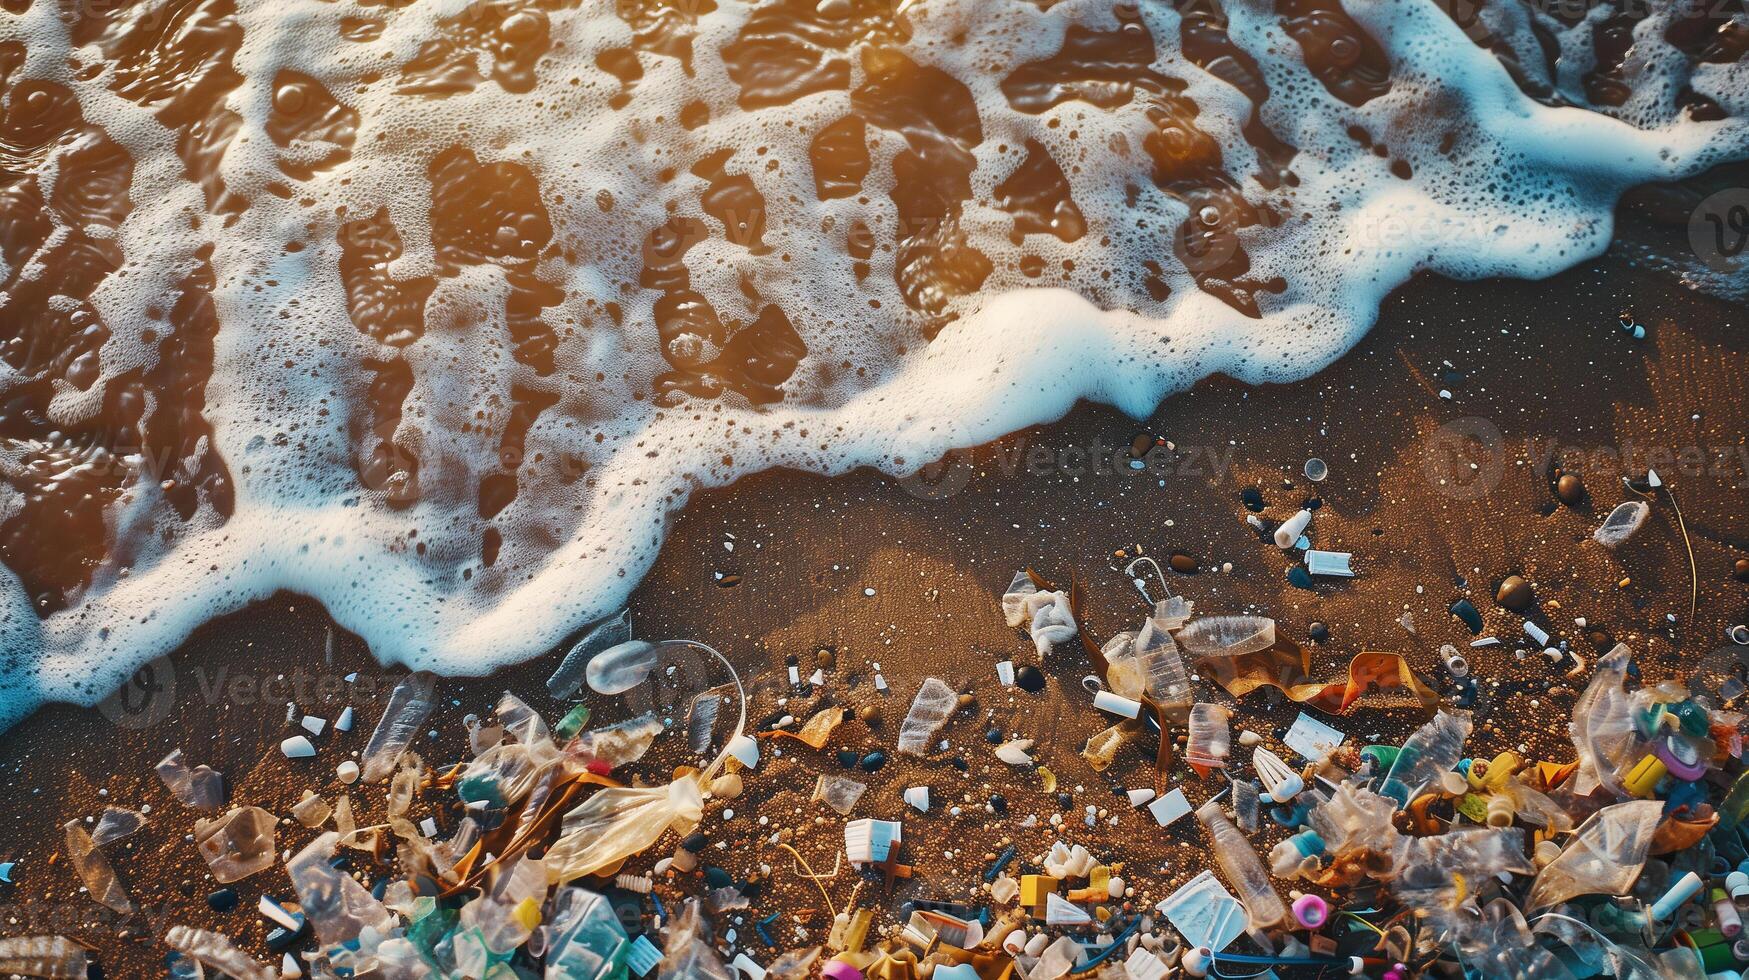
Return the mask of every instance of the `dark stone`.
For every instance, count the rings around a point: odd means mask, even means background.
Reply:
[[[1060,809],[1067,811],[1073,807],[1074,803],[1072,795],[1066,792],[1061,792],[1057,794],[1057,801]]]
[[[1026,692],[1035,694],[1043,691],[1046,685],[1046,679],[1042,672],[1035,666],[1029,664],[1021,666],[1016,670],[1015,677],[1016,685]]]
[[[1197,572],[1199,567],[1199,562],[1197,558],[1187,553],[1181,552],[1174,552],[1170,557],[1168,563],[1173,571],[1183,574],[1193,574]]]
[[[1582,504],[1586,498],[1586,491],[1583,481],[1577,474],[1566,473],[1559,478],[1556,485],[1556,493],[1562,502],[1571,507],[1576,507]]]
[[[683,839],[680,846],[691,853],[700,853],[708,844],[708,836],[702,833],[694,833]]]
[[[1302,566],[1296,565],[1288,569],[1286,575],[1287,581],[1296,587],[1307,590],[1313,590],[1314,582],[1310,574]]]
[[[1734,565],[1734,576],[1740,581],[1749,581],[1749,559],[1737,559]]]
[[[1449,608],[1450,614],[1463,622],[1473,635],[1479,635],[1485,626],[1482,616],[1472,602],[1466,598],[1454,602]]]
[[[1248,510],[1254,512],[1260,512],[1267,507],[1260,490],[1256,487],[1246,487],[1240,493],[1241,500]]]
[[[1006,798],[1000,794],[992,794],[989,799],[989,803],[992,809],[998,814],[1005,814],[1008,809],[1008,804]]]
[[[888,760],[886,753],[879,751],[874,751],[865,756],[861,761],[861,766],[864,771],[872,773],[882,768]]]
[[[1156,444],[1156,439],[1151,433],[1139,432],[1133,438],[1129,448],[1129,454],[1131,458],[1140,460],[1152,450]]]
[[[848,769],[854,767],[860,759],[859,754],[852,750],[842,750],[836,753],[836,759],[842,767]]]
[[[714,866],[707,866],[704,870],[707,885],[713,889],[729,887],[733,884],[733,877],[724,869]]]
[[[226,887],[212,892],[207,898],[207,903],[213,911],[221,913],[228,913],[235,910],[238,906],[240,901],[238,893],[235,889]]]
[[[1309,625],[1308,635],[1311,640],[1316,643],[1322,643],[1328,640],[1329,636],[1329,630],[1326,624],[1319,622],[1314,622]]]
[[[986,732],[986,738],[989,743],[999,745],[1004,741],[1003,735],[999,730],[992,728]]]
[[[1530,584],[1519,575],[1511,575],[1504,579],[1498,587],[1496,598],[1499,605],[1516,612],[1521,612],[1530,608],[1534,602],[1534,592]]]

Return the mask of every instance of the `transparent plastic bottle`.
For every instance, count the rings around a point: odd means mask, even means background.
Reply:
[[[1269,872],[1244,834],[1228,819],[1216,800],[1210,800],[1195,812],[1210,837],[1216,863],[1246,909],[1249,928],[1260,931],[1270,929],[1286,919],[1287,911],[1284,903],[1271,886]]]
[[[1448,712],[1441,710],[1434,718],[1422,726],[1406,740],[1379,788],[1379,793],[1394,800],[1400,807],[1405,806],[1422,787],[1437,780],[1457,765],[1461,758],[1464,744],[1473,726],[1469,712]]]

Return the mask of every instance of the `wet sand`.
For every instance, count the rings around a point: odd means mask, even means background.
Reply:
[[[1542,655],[1514,656],[1525,619],[1494,604],[1494,583],[1518,573],[1536,586],[1535,620],[1590,662],[1598,630],[1635,647],[1645,676],[1736,663],[1723,631],[1744,618],[1749,590],[1731,571],[1749,552],[1741,312],[1605,258],[1543,283],[1415,281],[1392,297],[1371,336],[1339,363],[1303,385],[1249,388],[1218,378],[1166,403],[1145,425],[1096,406],[953,459],[937,479],[898,481],[866,471],[836,481],[779,471],[699,496],[675,522],[661,559],[630,601],[638,635],[700,638],[727,652],[745,679],[765,681],[748,711],[751,724],[833,703],[875,710],[878,727],[847,721],[824,752],[775,741],[740,799],[707,803],[705,863],[757,882],[747,922],[777,912],[780,949],[823,939],[823,898],[766,839],[779,826],[817,867],[831,867],[843,820],[807,797],[817,772],[842,773],[837,750],[888,752],[918,683],[936,675],[977,700],[945,729],[949,752],[851,773],[871,787],[853,815],[902,818],[914,877],[884,895],[872,877],[862,897],[891,912],[908,898],[967,899],[990,855],[1012,841],[1027,858],[1061,837],[1123,863],[1138,906],[1151,905],[1207,862],[1194,820],[1163,829],[1122,801],[1122,788],[1154,783],[1149,749],[1129,745],[1107,772],[1095,773],[1076,753],[1105,724],[1079,684],[1089,667],[1080,651],[1061,647],[1043,663],[1050,684],[1040,696],[997,685],[995,661],[1036,662],[1029,640],[1003,625],[997,600],[1017,567],[1087,587],[1086,619],[1097,638],[1139,625],[1145,606],[1112,564],[1115,549],[1195,556],[1201,569],[1169,582],[1203,614],[1254,612],[1276,617],[1283,639],[1306,644],[1312,622],[1328,623],[1329,639],[1311,646],[1315,676],[1334,678],[1359,650],[1397,650],[1449,694],[1436,651],[1443,642],[1462,646],[1479,678],[1473,755],[1520,747],[1538,759],[1570,760],[1564,729],[1575,681]],[[17,861],[14,885],[0,885],[0,934],[65,933],[94,947],[109,977],[156,976],[165,950],[152,936],[180,922],[221,930],[264,959],[267,924],[252,910],[259,893],[291,897],[279,866],[239,882],[240,908],[224,915],[207,908],[213,883],[189,838],[195,814],[172,799],[150,770],[173,747],[226,773],[233,805],[258,804],[282,816],[305,789],[336,795],[335,765],[363,747],[393,677],[308,599],[284,595],[204,627],[135,690],[97,710],[52,706],[17,726],[0,744],[7,804],[0,812],[0,861]],[[106,805],[151,807],[149,828],[109,850],[141,913],[122,923],[83,894],[62,853],[62,821],[96,817]],[[513,690],[553,719],[565,710],[544,692],[556,654],[489,678],[446,680],[422,755],[435,766],[464,758],[463,715],[488,712],[499,691]],[[1256,486],[1276,522],[1317,496],[1316,546],[1353,553],[1358,577],[1299,590],[1284,579],[1289,559],[1246,526],[1240,492]],[[1627,496],[1619,479],[1624,449],[1631,469],[1653,464],[1676,491],[1694,551],[1698,615],[1691,621],[1688,554],[1666,501],[1637,536],[1612,555],[1588,541],[1604,514]],[[316,759],[283,759],[287,701],[331,721],[345,704],[357,705],[357,728],[318,736]],[[1045,792],[1037,771],[1004,767],[983,737],[990,728],[1036,740],[1064,798]],[[1233,724],[1276,740],[1299,709],[1260,691],[1240,702]],[[1364,708],[1333,722],[1360,740],[1398,741],[1422,715]],[[1446,613],[1456,599],[1470,598],[1505,645],[1469,651],[1470,632]],[[808,673],[824,649],[834,665],[821,692],[782,691],[786,655]],[[1547,464],[1555,457],[1583,474],[1589,497],[1575,508],[1555,499]],[[631,771],[653,781],[687,758],[671,736]],[[1129,468],[1128,446],[1143,432],[1173,444],[1142,471]],[[1226,782],[1199,781],[1180,764],[1169,775],[1197,803]],[[926,783],[937,803],[926,816],[904,809],[899,793]],[[363,824],[383,809],[382,787],[353,788]],[[300,848],[313,834],[288,821],[280,826],[280,850]],[[1636,343],[1616,323],[1619,310],[1632,308],[1649,335]],[[1326,460],[1330,477],[1314,487],[1299,474],[1308,455]],[[846,869],[826,889],[841,909],[858,877]],[[1118,815],[1117,825],[1082,826],[1086,805]],[[642,872],[674,846],[669,838],[627,867]],[[591,696],[598,722],[624,716],[625,708]],[[432,814],[447,829],[459,812],[446,804]],[[702,885],[683,880],[663,888],[695,894]],[[1200,699],[1232,702],[1204,682]],[[1006,798],[1006,815],[988,809],[992,793]],[[876,663],[891,690],[875,692]]]

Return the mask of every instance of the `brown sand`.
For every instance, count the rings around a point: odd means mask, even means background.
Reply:
[[[1087,620],[1098,637],[1138,625],[1145,607],[1111,564],[1113,550],[1139,544],[1151,555],[1194,554],[1203,570],[1170,583],[1204,614],[1254,611],[1276,617],[1284,638],[1303,642],[1313,620],[1329,624],[1330,640],[1313,648],[1316,673],[1333,677],[1358,650],[1399,650],[1439,684],[1438,646],[1472,639],[1445,609],[1469,596],[1506,646],[1466,652],[1482,681],[1473,754],[1523,746],[1532,756],[1563,762],[1572,682],[1540,655],[1513,657],[1523,620],[1492,603],[1493,582],[1517,572],[1536,584],[1539,622],[1590,661],[1594,652],[1575,616],[1635,647],[1648,678],[1697,665],[1736,663],[1723,631],[1745,617],[1745,586],[1732,578],[1733,561],[1749,554],[1743,355],[1731,308],[1641,276],[1609,257],[1543,283],[1417,281],[1393,296],[1373,334],[1339,364],[1301,386],[1248,388],[1216,378],[1167,403],[1146,426],[1093,406],[971,454],[972,466],[930,492],[865,471],[839,480],[773,472],[700,497],[676,520],[661,560],[630,601],[639,635],[699,637],[728,652],[745,678],[767,681],[749,712],[754,723],[828,703],[877,707],[885,727],[847,722],[825,752],[774,742],[740,800],[707,804],[705,860],[743,880],[773,868],[738,931],[751,942],[751,920],[784,911],[774,931],[783,947],[823,938],[820,896],[765,839],[778,827],[797,828],[793,843],[819,867],[831,867],[843,821],[807,796],[817,772],[841,772],[835,750],[888,751],[917,684],[934,674],[978,699],[944,730],[951,752],[855,775],[871,785],[855,815],[906,819],[907,855],[922,875],[876,901],[891,911],[907,898],[967,899],[989,855],[1011,840],[1029,858],[1060,837],[1123,863],[1138,906],[1153,903],[1206,862],[1194,820],[1162,830],[1113,793],[1153,782],[1146,752],[1132,746],[1102,775],[1076,755],[1087,735],[1105,726],[1078,683],[1088,666],[1078,651],[1061,649],[1045,663],[1051,686],[1036,698],[996,684],[996,660],[1034,661],[1029,641],[1003,625],[996,600],[1018,566],[1088,586]],[[50,707],[9,732],[0,753],[9,791],[0,816],[0,860],[18,861],[15,886],[0,886],[0,934],[66,933],[98,949],[109,977],[155,976],[165,949],[152,936],[179,922],[220,929],[265,958],[256,895],[291,892],[279,867],[240,882],[241,907],[225,916],[206,908],[213,884],[187,835],[195,815],[170,798],[150,767],[174,746],[228,775],[234,804],[258,804],[283,815],[305,788],[336,795],[335,764],[362,747],[381,708],[368,695],[394,673],[375,666],[356,638],[333,629],[315,603],[286,594],[203,628],[157,671],[174,689],[93,710]],[[123,924],[82,894],[62,852],[60,823],[149,803],[150,828],[110,850],[142,914]],[[1624,495],[1611,452],[1646,452],[1677,492],[1694,546],[1700,613],[1690,622],[1688,558],[1667,504],[1614,556],[1587,542],[1592,529]],[[1284,581],[1285,557],[1245,526],[1239,491],[1256,485],[1280,521],[1316,492],[1318,546],[1354,552],[1359,578],[1298,590]],[[446,681],[424,756],[434,766],[464,758],[463,714],[488,712],[498,692],[510,688],[553,718],[564,711],[544,694],[553,656],[487,679]],[[327,719],[357,703],[358,728],[320,736],[315,760],[282,759],[286,700]],[[989,727],[1033,739],[1070,805],[1042,792],[1038,773],[1002,766],[982,736]],[[822,647],[836,656],[826,691],[777,704],[784,656],[798,656],[805,676]],[[1411,712],[1362,710],[1335,722],[1360,739],[1398,740],[1421,719]],[[1557,505],[1543,466],[1553,444],[1584,475],[1591,499],[1578,508]],[[1234,724],[1275,738],[1298,710],[1258,692],[1241,703]],[[1164,472],[1132,472],[1124,454],[1138,432],[1156,433],[1176,445]],[[1480,465],[1490,493],[1440,487],[1455,445]],[[655,780],[684,758],[674,737],[632,771]],[[1502,435],[1497,453],[1447,437],[1480,429],[1466,419],[1487,419]],[[926,817],[903,808],[902,789],[927,783],[937,804]],[[1651,333],[1636,344],[1616,326],[1619,309],[1631,306]],[[1180,765],[1170,775],[1198,802],[1225,782],[1202,784]],[[1305,457],[1326,459],[1331,476],[1314,490],[1299,474]],[[352,789],[365,822],[382,809],[382,788]],[[1115,452],[1117,466],[1093,473],[1077,449]],[[1120,814],[1117,825],[1081,826],[1087,804]],[[856,878],[847,868],[827,889],[842,908]],[[285,822],[279,846],[299,848],[312,833]],[[643,871],[673,847],[668,839],[627,869]],[[1460,387],[1440,378],[1446,360],[1467,376]],[[985,810],[992,792],[1007,797],[1006,818]],[[1062,812],[1065,828],[1021,825]],[[597,720],[625,712],[594,697]],[[447,829],[458,815],[446,802],[434,814]],[[893,689],[875,694],[875,662]],[[1231,702],[1206,683],[1200,698]]]

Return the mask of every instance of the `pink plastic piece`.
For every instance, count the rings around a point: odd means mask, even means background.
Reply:
[[[825,980],[863,980],[863,975],[861,971],[847,963],[840,961],[834,960],[826,963],[822,970],[822,975]]]
[[[1291,907],[1295,920],[1303,927],[1310,929],[1320,928],[1328,919],[1329,909],[1327,902],[1319,896],[1312,894],[1306,894],[1295,900]]]

